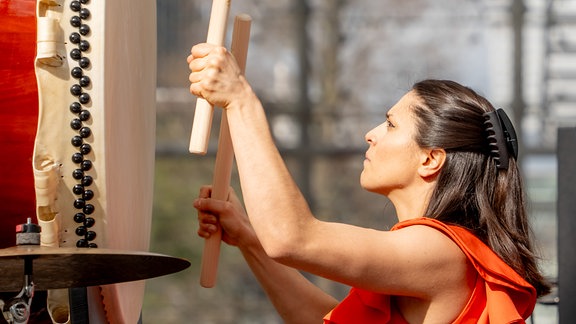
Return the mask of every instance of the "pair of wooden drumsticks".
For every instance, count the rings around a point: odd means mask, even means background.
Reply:
[[[234,154],[225,110],[223,111],[221,120],[218,147],[214,169],[211,197],[220,200],[227,200]],[[213,114],[213,108],[205,99],[197,98],[189,150],[191,153],[204,155],[207,151]],[[201,268],[200,282],[201,286],[208,288],[215,286],[220,251],[221,237],[221,228],[218,226],[218,231],[205,240]],[[243,74],[245,69],[250,32],[251,18],[248,14],[240,14],[235,16],[231,48],[232,52]],[[213,0],[210,19],[208,28],[207,43],[223,46],[225,40],[227,23],[230,6],[230,0]]]

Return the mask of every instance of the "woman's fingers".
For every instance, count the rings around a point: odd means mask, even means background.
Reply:
[[[205,225],[213,225],[218,224],[218,220],[215,215],[204,213],[199,213],[198,218],[199,222],[202,226]]]
[[[222,240],[228,244],[233,245],[237,245],[240,238],[250,226],[240,201],[232,188],[230,188],[227,201],[219,200],[211,198],[212,186],[204,186],[200,188],[199,197],[194,200],[193,205],[198,211],[198,218],[199,222],[198,235],[206,239],[216,232],[221,227],[223,231],[222,236]]]
[[[208,238],[211,235],[217,232],[219,224],[218,220],[216,216],[199,211],[198,214],[199,227],[198,230],[198,235],[204,238]]]
[[[207,52],[203,52],[199,55],[192,54],[187,57],[187,61],[189,68],[192,73],[190,77],[191,81],[196,81],[200,78],[196,77],[192,77],[192,74],[197,73],[209,71],[208,75],[213,77],[214,76],[225,67],[228,65],[227,63],[229,52],[223,47],[211,47],[211,50]]]
[[[211,236],[213,234],[217,232],[218,228],[218,226],[213,224],[200,223],[200,225],[198,229],[198,234],[200,237],[207,238]]]
[[[194,206],[198,211],[198,217],[199,225],[197,233],[201,237],[205,238],[209,238],[212,234],[216,232],[218,228],[218,221],[217,217],[200,209],[201,204],[196,202],[201,199],[208,198],[211,196],[211,186],[204,185],[200,189],[198,198],[193,202]]]
[[[200,43],[193,46],[192,45],[191,52],[191,56],[196,57],[203,57],[209,54],[213,48],[218,47],[218,46],[207,43]]]
[[[220,47],[207,44],[201,44],[193,46],[191,54],[187,59],[190,71],[189,77],[191,93],[206,100],[215,106],[226,108],[228,104],[233,98],[237,97],[238,93],[244,89],[240,69],[231,53],[224,47]]]
[[[200,188],[199,193],[199,198],[207,198],[211,197],[212,186],[208,185],[204,185]]]

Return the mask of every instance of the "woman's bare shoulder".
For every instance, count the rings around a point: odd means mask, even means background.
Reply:
[[[455,242],[448,236],[435,228],[423,225],[414,225],[390,232],[398,243],[398,247],[402,252],[401,266],[406,278],[411,281],[414,288],[421,291],[426,294],[435,294],[446,288],[459,285],[466,280],[468,269],[470,265],[465,254]]]

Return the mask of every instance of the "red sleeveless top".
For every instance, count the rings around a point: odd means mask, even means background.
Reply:
[[[414,225],[423,225],[432,227],[440,231],[452,239],[462,250],[479,273],[476,285],[467,304],[453,323],[479,323],[483,324],[494,323],[525,323],[525,319],[530,316],[534,308],[537,296],[535,288],[528,283],[518,274],[498,257],[492,250],[466,229],[456,226],[445,224],[432,218],[418,218],[397,223],[391,230],[395,230]],[[356,288],[352,288],[348,296],[328,314],[324,317],[324,324],[375,323],[407,323],[390,299],[390,295],[379,294]]]

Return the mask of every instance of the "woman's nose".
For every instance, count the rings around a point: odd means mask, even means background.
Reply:
[[[368,144],[372,144],[375,143],[374,129],[371,130],[365,134],[365,140]]]

